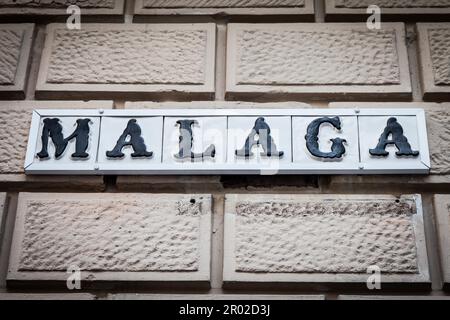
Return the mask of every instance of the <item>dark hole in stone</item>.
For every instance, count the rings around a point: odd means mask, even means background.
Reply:
[[[190,199],[190,203],[193,204],[197,203],[196,202],[196,200],[194,199]]]
[[[298,187],[319,188],[319,181],[318,176],[312,175],[284,175],[262,176],[249,176],[227,175],[223,175],[220,180],[224,188],[262,188],[285,187]]]

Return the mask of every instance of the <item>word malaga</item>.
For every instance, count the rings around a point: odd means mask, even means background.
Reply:
[[[92,170],[104,173],[138,173],[135,165],[142,169],[149,169],[149,173],[170,173],[183,174],[182,168],[189,169],[185,173],[243,173],[258,169],[265,163],[278,163],[279,173],[322,173],[347,173],[355,169],[362,171],[365,167],[392,173],[398,172],[425,173],[429,171],[429,155],[424,114],[422,110],[393,110],[391,115],[387,109],[358,114],[337,114],[343,111],[318,110],[316,116],[311,109],[305,116],[298,111],[250,110],[235,110],[229,114],[222,109],[217,116],[214,111],[196,110],[190,115],[191,109],[178,111],[146,111],[137,113],[132,110],[111,110],[104,114],[94,116],[92,112],[83,117],[82,111],[65,112],[59,116],[56,110],[34,112],[31,132],[37,136],[30,138],[25,166],[26,173],[60,173],[75,171],[82,173]]]

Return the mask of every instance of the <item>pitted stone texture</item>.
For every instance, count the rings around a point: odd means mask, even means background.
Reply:
[[[250,93],[252,89],[265,88],[263,91],[277,90],[282,92],[313,91],[307,87],[328,88],[332,91],[334,86],[341,86],[340,91],[352,91],[355,86],[366,86],[369,92],[372,86],[382,92],[384,87],[398,87],[406,83],[408,71],[400,57],[408,59],[398,51],[404,50],[404,31],[402,25],[386,24],[383,29],[375,31],[358,24],[333,25],[325,24],[299,24],[253,25],[236,24],[231,26],[229,37],[229,65],[228,84],[229,91],[247,89]]]
[[[0,42],[3,44],[0,48],[0,85],[10,85],[14,84],[15,77],[20,55],[20,52],[22,41],[24,34],[24,30],[13,29],[9,29],[0,29]]]
[[[411,218],[416,210],[413,202],[404,200],[398,203],[389,201],[339,201],[317,202],[309,201],[294,203],[287,203],[272,201],[252,203],[240,202],[236,204],[236,271],[245,272],[309,272],[340,273],[364,273],[370,265],[376,265],[387,273],[417,273],[415,238]]]
[[[305,0],[224,0],[177,0],[144,0],[144,8],[181,8],[185,7],[198,8],[218,8],[239,7],[243,8],[260,7],[301,7],[305,5]]]
[[[431,55],[435,80],[435,85],[450,85],[450,23],[449,28],[445,29],[429,29],[429,35]]]
[[[40,109],[51,108],[55,109],[64,108],[95,108],[108,109],[112,108],[112,102],[46,102],[42,101],[36,102],[0,102],[0,180],[2,174],[22,174],[24,171],[25,156],[27,148],[28,138],[31,119],[33,109]]]
[[[336,7],[353,8],[366,8],[371,5],[376,5],[382,8],[417,8],[440,7],[450,7],[450,0],[413,0],[415,1],[407,0],[335,0],[336,4]]]
[[[169,84],[180,83],[203,84],[205,77],[205,58],[201,53],[205,51],[207,40],[207,33],[203,30],[192,31],[170,30],[153,31],[149,30],[102,31],[88,30],[74,31],[61,28],[56,31],[50,61],[50,66],[47,81],[51,83],[124,83],[143,84],[156,83]]]
[[[45,0],[0,0],[0,8],[5,7],[12,8],[16,7],[47,8],[62,8],[66,9],[69,5],[76,5],[82,8],[113,8],[115,0],[51,0],[53,1]]]
[[[441,266],[442,268],[444,284],[444,289],[450,289],[450,195],[435,195],[434,200],[434,205],[438,230],[439,245]]]
[[[129,280],[133,280],[131,273],[137,273],[168,272],[167,277],[171,277],[171,273],[182,273],[195,275],[200,273],[204,276],[208,274],[209,246],[211,215],[211,199],[209,195],[160,194],[38,194],[20,193],[14,241],[15,251],[10,268],[16,272],[24,275],[43,272],[63,275],[69,266],[76,266],[86,273],[92,273],[92,278],[101,279],[101,275],[97,276],[95,272],[123,275]],[[164,277],[154,280],[164,281]],[[114,276],[106,280],[115,280]]]
[[[254,283],[265,282],[320,283],[349,282],[366,284],[368,267],[378,266],[384,276],[383,283],[418,282],[429,282],[429,278],[423,224],[421,200],[419,195],[407,195],[398,197],[386,195],[282,195],[269,194],[247,195],[226,195],[225,205],[224,266],[224,283],[249,282]]]
[[[382,30],[374,32],[354,31],[307,32],[298,30],[276,31],[265,30],[257,31],[250,30],[240,33],[237,44],[240,52],[238,57],[237,74],[237,84],[274,84],[278,85],[319,84],[331,85],[344,84],[352,85],[363,84],[398,84],[400,80],[400,71],[396,49],[395,31],[391,30],[386,31]]]
[[[94,199],[81,202],[60,200],[28,201],[26,207],[25,232],[19,270],[38,271],[65,271],[69,265],[77,265],[83,270],[136,271],[198,271],[199,247],[199,217],[201,213],[201,203],[191,204],[188,198],[182,201],[160,202],[140,200],[128,200]]]
[[[0,24],[0,43],[2,44],[0,47],[0,95],[8,99],[15,98],[24,98],[25,82],[32,40],[34,25],[32,24]]]
[[[32,111],[27,108],[16,109],[14,108],[0,108],[0,143],[1,147],[0,152],[0,174],[11,173],[23,173],[24,169],[25,153],[26,153],[30,123]]]
[[[53,24],[48,27],[48,36],[45,47],[39,78],[38,90],[69,87],[77,86],[80,91],[94,87],[93,91],[145,91],[182,90],[184,86],[201,91],[205,89],[213,91],[214,67],[214,24],[208,24],[94,24],[85,24],[81,30],[67,30],[65,25]]]
[[[431,100],[447,101],[450,96],[450,48],[450,23],[417,23],[419,53],[421,72],[421,80],[424,93],[424,99]]]
[[[441,175],[450,175],[450,125],[449,127],[450,119],[450,112],[449,105],[445,106],[437,107],[427,110],[427,118],[428,138],[430,150],[431,166],[431,173]]]

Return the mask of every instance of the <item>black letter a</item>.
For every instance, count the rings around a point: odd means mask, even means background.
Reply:
[[[139,157],[151,157],[153,154],[153,152],[148,152],[145,145],[144,140],[141,136],[141,130],[140,126],[136,122],[138,121],[135,119],[130,119],[124,131],[117,141],[116,145],[112,151],[107,151],[106,153],[107,157],[114,158],[121,158],[125,156],[122,152],[123,147],[131,145],[134,151],[131,155],[132,158]],[[130,141],[126,141],[128,136],[130,136]]]
[[[264,117],[259,117],[255,122],[255,124],[247,138],[244,145],[242,149],[236,150],[235,151],[236,156],[248,158],[253,156],[252,149],[254,145],[261,145],[263,149],[262,156],[272,157],[272,156],[281,158],[285,153],[282,151],[278,151],[275,143],[271,135],[271,131],[269,125],[265,121]],[[258,134],[258,140],[255,139]]]
[[[415,157],[419,155],[419,151],[414,151],[412,150],[407,138],[404,135],[402,126],[398,123],[396,118],[393,117],[388,119],[387,125],[379,139],[379,141],[375,149],[370,149],[369,152],[372,156],[382,156],[386,157],[390,154],[385,150],[386,146],[390,144],[394,144],[398,149],[396,153],[397,156],[413,156]],[[388,136],[392,135],[392,140],[388,140]]]

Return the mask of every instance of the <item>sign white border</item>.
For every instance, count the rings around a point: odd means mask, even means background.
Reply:
[[[83,109],[37,109],[33,111],[32,119],[28,142],[28,147],[24,166],[26,174],[45,174],[66,175],[70,174],[97,175],[211,175],[221,174],[225,175],[236,174],[262,175],[285,174],[419,174],[428,174],[430,170],[430,160],[425,113],[423,109],[415,108],[407,109],[403,108],[387,109],[326,109],[321,109],[121,109],[109,110],[93,109],[89,110]],[[264,167],[264,165],[227,163],[217,164],[211,164],[205,163],[201,166],[195,165],[191,163],[173,164],[160,163],[156,164],[150,164],[144,170],[120,163],[104,165],[97,163],[90,168],[79,168],[76,164],[64,165],[59,165],[53,169],[44,168],[34,161],[36,154],[37,141],[41,117],[70,117],[124,117],[128,118],[157,116],[168,117],[192,117],[245,116],[257,117],[262,116],[290,116],[292,122],[292,117],[305,116],[353,116],[357,119],[362,116],[415,116],[417,120],[417,130],[419,138],[420,152],[420,165],[415,167],[403,168],[401,166],[393,168],[382,163],[368,167],[363,163],[356,163],[350,168],[343,170],[328,162],[320,162],[320,168],[315,169],[307,168],[301,163],[292,162],[287,164],[280,164],[277,168],[271,167]]]

